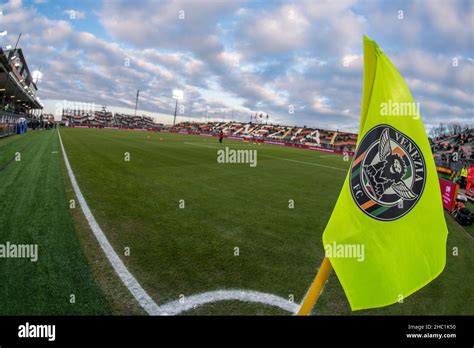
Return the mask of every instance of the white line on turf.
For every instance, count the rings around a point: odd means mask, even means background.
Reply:
[[[259,157],[263,157],[268,158],[283,160],[297,163],[310,165],[322,167],[335,170],[347,172],[349,170],[347,169],[346,169],[335,167],[319,164],[311,162],[302,161],[284,158],[272,156],[264,155],[259,155]],[[184,142],[185,144],[203,147],[214,149],[217,149],[217,147],[206,145],[200,144],[198,143]],[[320,156],[318,157],[322,157],[324,156]]]
[[[179,300],[171,302],[160,307],[160,308],[168,313],[173,315],[193,309],[204,304],[212,303],[217,301],[236,300],[245,302],[262,303],[270,304],[295,314],[299,309],[300,306],[281,297],[270,294],[263,293],[255,291],[233,290],[218,290],[190,296],[183,299],[182,304]]]
[[[216,147],[208,145],[198,144],[199,143],[184,142],[184,144],[197,146],[209,148],[214,149],[216,149]]]
[[[298,163],[312,165],[326,168],[335,170],[347,172],[348,170],[346,169],[329,166],[324,165],[310,162],[296,160],[278,157],[271,156],[265,155],[260,155],[258,156],[263,157],[277,159],[293,162]]]
[[[130,272],[116,253],[106,237],[104,233],[95,219],[79,187],[76,179],[69,162],[62,140],[60,133],[58,128],[58,133],[65,164],[73,189],[91,229],[112,266],[119,277],[130,292],[146,312],[151,315],[156,315],[163,314],[160,310],[158,306],[141,286],[135,278]]]
[[[254,291],[240,290],[217,290],[190,296],[182,301],[175,301],[159,306],[155,302],[141,286],[116,253],[99,225],[95,219],[80,189],[71,167],[58,128],[58,134],[66,168],[74,191],[85,217],[87,220],[91,229],[105,254],[118,276],[143,309],[150,315],[176,315],[203,305],[219,301],[232,300],[259,303],[277,307],[294,314],[299,310],[299,306],[281,297],[271,294]]]

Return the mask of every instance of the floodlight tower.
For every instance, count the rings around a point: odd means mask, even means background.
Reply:
[[[174,89],[176,90],[173,90],[172,98],[177,100],[176,101],[174,116],[173,126],[175,126],[176,118],[177,115],[178,101],[183,99],[183,91],[178,89]]]
[[[134,115],[136,118],[138,104],[139,96],[140,91],[138,89],[136,95],[135,111]]]

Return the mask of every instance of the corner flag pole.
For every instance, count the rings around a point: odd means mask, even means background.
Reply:
[[[306,316],[310,314],[312,309],[318,298],[332,270],[332,266],[329,259],[325,256],[317,274],[310,288],[307,293],[297,314],[299,316]]]

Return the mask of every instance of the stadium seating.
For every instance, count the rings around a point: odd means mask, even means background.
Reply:
[[[116,113],[115,114],[105,111],[88,112],[80,110],[63,110],[63,121],[68,121],[71,126],[84,126],[101,128],[102,127],[114,127],[132,129],[156,129],[161,128],[162,124],[156,124],[151,117],[143,116],[134,116]]]
[[[436,165],[442,168],[446,168],[454,172],[459,173],[463,165],[472,165],[474,162],[474,129],[468,129],[455,134],[438,137],[431,139],[431,146]]]
[[[209,122],[205,123],[191,122],[182,122],[169,129],[179,132],[195,132],[209,134],[217,134],[222,131],[226,136],[235,136],[253,139],[270,140],[303,145],[316,146],[323,148],[353,152],[355,148],[357,140],[357,135],[350,133],[303,127],[295,127],[280,125],[257,124],[253,123],[237,122]]]

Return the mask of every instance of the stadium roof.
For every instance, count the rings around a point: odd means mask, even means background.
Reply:
[[[2,99],[5,95],[8,102],[13,102],[19,111],[26,112],[31,109],[42,109],[43,105],[40,100],[36,95],[37,87],[30,72],[21,48],[6,50],[2,50],[0,47],[0,90]]]

